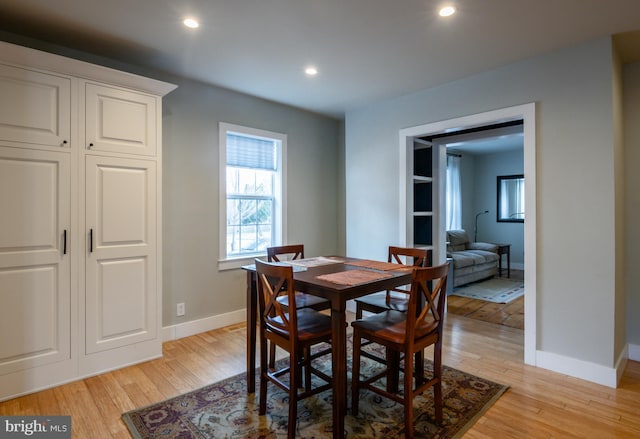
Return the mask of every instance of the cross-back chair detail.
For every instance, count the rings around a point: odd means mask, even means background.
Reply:
[[[288,393],[289,401],[288,438],[294,438],[297,415],[297,401],[331,388],[331,377],[312,367],[312,361],[320,356],[330,353],[330,348],[311,354],[311,347],[319,343],[331,343],[331,321],[330,317],[309,308],[297,308],[292,266],[283,264],[264,262],[256,258],[256,268],[260,325],[260,388],[259,415],[266,415],[267,399],[267,385],[269,381],[276,385]],[[276,345],[289,352],[289,363],[278,369],[270,368],[268,364],[268,348]],[[311,378],[313,374],[325,382],[313,388]],[[277,299],[286,295],[293,306],[285,306]],[[299,392],[303,371],[306,373],[305,388]],[[287,381],[280,379],[285,374],[290,375]]]
[[[354,334],[353,342],[352,415],[357,416],[359,408],[359,390],[368,389],[404,405],[405,429],[405,437],[414,438],[413,424],[414,422],[412,400],[430,387],[434,388],[435,421],[442,424],[442,339],[448,268],[448,263],[435,267],[413,268],[407,311],[388,310],[353,322]],[[401,394],[375,384],[380,378],[393,376],[399,372],[390,368],[398,366],[396,362],[386,361],[387,367],[381,372],[371,377],[361,380],[360,373],[363,339],[383,345],[387,351],[387,355],[393,352],[404,356],[404,374]],[[418,363],[419,355],[426,347],[433,345],[433,373],[429,380],[425,378],[423,365]],[[415,368],[413,361],[414,355],[416,359]]]
[[[363,311],[378,313],[391,309],[402,311],[406,311],[407,307],[407,296],[408,290],[401,288],[394,289],[372,294],[356,299],[356,318],[359,319],[363,317]],[[411,265],[415,267],[425,267],[429,265],[429,261],[430,251],[426,249],[412,248],[407,248],[395,246],[389,246],[388,253],[388,262],[400,264]],[[406,258],[405,262],[402,258]]]
[[[289,244],[291,245],[275,246],[267,248],[267,258],[268,262],[283,262],[291,260],[295,260],[304,259],[304,244]],[[315,296],[299,292],[296,292],[296,306],[298,309],[309,308],[320,311],[330,308],[330,302],[325,299]],[[275,345],[271,346],[269,366],[274,367],[276,353],[275,350]],[[286,308],[290,305],[288,296],[279,296],[277,300]]]

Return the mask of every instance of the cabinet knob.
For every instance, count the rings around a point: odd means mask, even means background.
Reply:
[[[95,145],[93,143],[89,143],[88,148],[89,149],[90,149]]]
[[[62,144],[65,145],[68,143],[67,140],[63,140]]]

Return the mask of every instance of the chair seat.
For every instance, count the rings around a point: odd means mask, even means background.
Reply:
[[[407,296],[403,294],[402,297],[391,294],[387,303],[387,294],[383,292],[372,294],[356,299],[356,303],[381,309],[388,309],[406,312],[408,305]]]
[[[302,342],[306,342],[310,340],[330,338],[331,334],[331,317],[308,308],[297,309],[297,321],[298,329],[297,338]],[[286,338],[289,338],[289,334],[274,327],[269,327],[270,330]],[[282,319],[278,317],[271,320],[278,324],[282,324]]]
[[[352,326],[360,331],[366,339],[368,334],[373,336],[378,340],[384,340],[399,345],[405,342],[407,332],[406,328],[407,316],[406,312],[402,312],[394,310],[390,310],[359,320],[353,321]],[[417,325],[416,332],[416,338],[422,338],[427,336],[434,332],[437,327],[436,321]]]
[[[318,310],[326,309],[330,307],[329,301],[323,298],[300,292],[296,292],[296,304],[297,308],[312,308]],[[285,307],[289,308],[288,297],[286,296],[279,296],[276,300]]]

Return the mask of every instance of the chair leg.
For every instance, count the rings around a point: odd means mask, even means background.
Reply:
[[[288,431],[287,435],[288,439],[294,439],[296,435],[297,411],[297,401],[298,387],[300,383],[301,367],[299,364],[298,359],[294,357],[293,353],[291,353],[290,358],[289,407]]]
[[[310,391],[312,387],[311,384],[312,379],[311,368],[311,360],[310,362],[311,349],[309,345],[303,349],[304,363],[305,378],[304,379],[305,383],[304,384],[306,391]]]
[[[360,371],[360,357],[361,341],[360,334],[356,328],[353,335],[353,349],[352,382],[352,415],[357,417],[359,410]]]
[[[406,439],[414,439],[414,429],[413,422],[414,424],[413,411],[413,398],[414,394],[413,387],[413,355],[407,353],[405,354],[404,377],[404,412],[405,434]]]
[[[386,350],[387,374],[387,391],[390,393],[397,393],[399,389],[399,381],[400,359],[400,353],[393,349],[387,347]]]
[[[362,306],[361,304],[357,303],[356,308],[356,319],[362,319],[363,315],[363,311]]]
[[[267,369],[267,340],[265,337],[261,337],[260,344],[260,385],[259,408],[259,415],[266,415],[267,390],[267,386],[268,382],[267,377],[268,370]]]
[[[434,402],[436,422],[442,425],[443,419],[443,410],[442,387],[442,340],[438,340],[434,346],[434,377],[438,379],[434,386]]]
[[[269,367],[271,369],[273,369],[275,366],[276,346],[273,342],[270,346]]]
[[[424,350],[415,353],[415,368],[416,388],[420,385],[425,382],[424,375]]]

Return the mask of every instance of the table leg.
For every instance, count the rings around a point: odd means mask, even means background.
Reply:
[[[510,278],[510,249],[511,248],[507,249],[507,277]]]
[[[256,347],[257,313],[257,289],[255,272],[247,271],[246,310],[247,308],[247,383],[248,393],[254,393],[256,380]]]
[[[332,304],[331,314],[332,322],[332,366],[333,388],[333,438],[344,438],[344,420],[347,410],[347,377],[346,330],[346,304],[340,300],[335,300]]]

